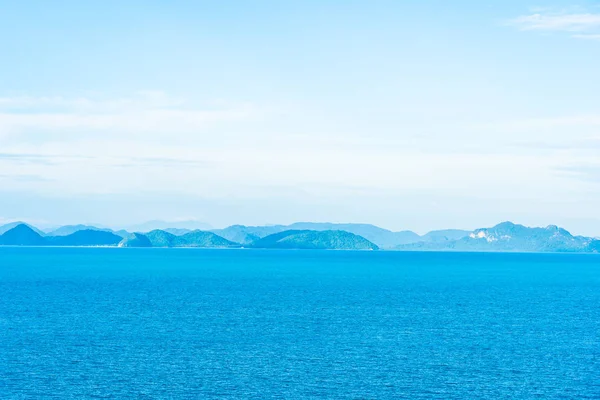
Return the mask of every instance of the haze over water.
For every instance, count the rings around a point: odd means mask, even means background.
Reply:
[[[5,398],[344,398],[525,398],[597,398],[600,394],[600,255],[536,254],[427,253],[247,250],[26,248],[0,248],[0,329],[2,336],[0,343],[0,397]]]

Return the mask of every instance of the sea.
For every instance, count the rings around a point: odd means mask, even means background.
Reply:
[[[407,252],[365,251],[150,249],[118,248],[0,248],[0,399],[596,399],[600,398],[600,255],[566,254]]]

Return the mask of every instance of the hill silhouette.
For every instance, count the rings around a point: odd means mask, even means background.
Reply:
[[[251,247],[256,248],[300,249],[327,249],[350,250],[375,250],[379,248],[375,244],[360,236],[349,232],[334,230],[319,231],[307,230],[288,230],[262,238],[251,244]]]
[[[46,241],[48,244],[56,246],[114,246],[121,242],[123,238],[111,232],[86,229],[88,230],[80,230],[68,235],[48,237]]]
[[[47,239],[42,236],[28,225],[21,223],[5,232],[0,237],[0,245],[23,246],[40,246],[47,245],[48,243]]]

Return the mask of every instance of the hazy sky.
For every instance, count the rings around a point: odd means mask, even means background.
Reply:
[[[559,224],[576,233],[600,236],[600,1],[531,3],[521,0],[469,1],[107,1],[0,1],[0,221],[23,219],[40,224],[87,222],[121,225],[152,219],[199,219],[217,227],[229,224],[287,223],[300,220],[374,223],[394,230],[411,229],[420,232],[443,227],[476,228],[510,220],[530,225]]]

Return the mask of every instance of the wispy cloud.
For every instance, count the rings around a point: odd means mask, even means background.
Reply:
[[[516,131],[548,130],[558,128],[567,128],[584,127],[596,129],[600,126],[600,114],[582,114],[578,115],[541,118],[531,118],[512,121],[501,124],[501,128],[505,130]]]
[[[572,35],[573,38],[588,40],[595,40],[600,41],[600,34],[578,34],[576,35]]]
[[[583,164],[581,165],[575,165],[559,167],[555,169],[558,173],[566,176],[586,181],[595,183],[600,182],[600,165],[596,164]]]
[[[511,22],[523,30],[536,30],[557,31],[580,32],[600,27],[600,14],[593,14],[587,13],[585,14],[535,14],[518,17]]]
[[[120,163],[118,163],[112,165],[125,168],[154,167],[167,168],[171,167],[176,168],[193,168],[206,167],[209,163],[200,160],[184,159],[161,157],[127,157]]]
[[[11,97],[0,97],[0,110],[6,111],[7,110],[20,111],[28,113],[34,113],[38,110],[57,112],[63,111],[68,112],[88,112],[97,113],[137,109],[160,108],[160,109],[181,107],[185,105],[185,101],[183,99],[170,96],[160,91],[141,91],[129,96],[113,98],[104,98],[96,96],[91,96],[87,97],[83,96],[74,97],[54,96],[28,96],[24,95]]]
[[[19,164],[33,164],[50,165],[54,163],[52,157],[46,155],[34,154],[12,153],[0,153],[0,161],[4,160]]]
[[[114,99],[98,99],[83,97],[73,98],[57,97],[8,97],[0,98],[0,138],[11,135],[32,136],[39,141],[47,133],[52,134],[51,139],[56,140],[75,132],[79,137],[97,132],[118,135],[157,133],[165,134],[194,133],[216,123],[245,120],[251,119],[259,114],[258,108],[250,104],[226,104],[214,102],[209,104],[188,104],[183,99],[172,98],[161,92],[142,92],[134,96]]]
[[[525,148],[550,151],[557,150],[555,151],[568,150],[585,150],[597,152],[600,148],[600,138],[584,138],[578,139],[568,138],[564,138],[564,140],[559,142],[539,141],[516,140],[512,146],[515,148]]]
[[[90,157],[84,156],[61,155],[55,154],[44,154],[22,153],[0,153],[0,161],[8,161],[12,163],[19,164],[29,164],[50,165],[54,165],[61,160],[69,159],[71,160],[75,159],[80,160],[90,159]]]
[[[518,139],[533,142],[562,144],[561,138],[571,141],[595,138],[600,119],[597,114],[507,122],[503,119],[476,126],[462,122],[439,133],[390,136],[375,140],[347,134],[343,129],[315,126],[315,133],[305,127],[299,129],[272,110],[242,104],[186,102],[160,95],[140,95],[122,99],[48,97],[44,98],[21,97],[5,98],[0,101],[0,174],[4,174],[0,187],[3,191],[25,191],[45,196],[97,196],[121,194],[127,196],[148,191],[173,194],[178,198],[238,199],[267,198],[277,195],[279,188],[292,188],[299,193],[290,197],[305,199],[340,196],[347,198],[364,193],[388,193],[392,196],[435,188],[435,193],[479,195],[482,191],[499,199],[517,191],[527,199],[574,196],[587,182],[574,175],[571,180],[556,176],[554,167],[582,162],[580,155],[593,159],[597,155],[577,150],[566,152],[539,152],[528,148],[503,152],[502,147]],[[12,130],[3,137],[2,123]]]
[[[570,33],[571,37],[579,39],[594,40],[600,40],[600,13],[580,12],[576,13],[544,11],[528,15],[523,15],[509,21],[509,25],[514,26],[523,31],[534,31]]]
[[[7,180],[18,182],[44,182],[51,180],[40,175],[22,174],[0,174],[0,181]]]

